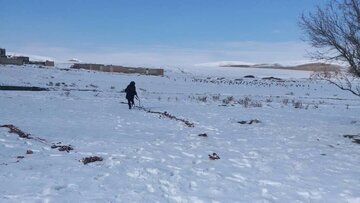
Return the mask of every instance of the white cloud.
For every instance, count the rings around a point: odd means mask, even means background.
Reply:
[[[275,34],[280,34],[281,32],[281,30],[277,29],[272,30],[272,33]]]

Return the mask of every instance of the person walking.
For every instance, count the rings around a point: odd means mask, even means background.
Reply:
[[[126,98],[128,101],[129,109],[130,109],[135,105],[134,100],[135,95],[137,100],[138,98],[138,96],[136,91],[135,82],[133,81],[132,80],[128,86],[127,86],[125,90],[126,94]]]

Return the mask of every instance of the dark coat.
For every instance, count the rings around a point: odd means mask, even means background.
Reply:
[[[126,94],[126,99],[131,100],[133,100],[135,95],[137,95],[135,84],[130,83],[125,90]]]

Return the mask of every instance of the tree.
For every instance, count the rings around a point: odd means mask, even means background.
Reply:
[[[347,71],[341,71],[335,72],[325,71],[315,74],[316,77],[326,80],[340,88],[349,91],[355,95],[360,96],[360,85],[359,81],[360,77],[360,0],[331,0],[324,6],[318,6],[315,11],[305,14],[301,16],[299,24],[305,35],[305,41],[308,41],[310,45],[317,50],[311,53],[311,57],[318,60],[329,62],[339,62],[343,64],[347,67]]]

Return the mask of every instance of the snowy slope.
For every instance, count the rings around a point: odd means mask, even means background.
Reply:
[[[51,91],[0,91],[0,125],[13,124],[23,131],[47,141],[21,138],[6,128],[0,128],[0,202],[360,202],[360,146],[343,135],[358,135],[360,131],[360,99],[325,82],[308,80],[305,73],[298,71],[249,72],[245,70],[199,68],[195,69],[167,70],[164,77],[118,74],[80,70],[42,69],[32,66],[0,66],[0,85],[32,86],[45,87]],[[151,113],[140,108],[129,110],[124,102],[125,95],[121,92],[131,80],[135,81],[141,101],[135,103]],[[195,127],[187,127],[183,122],[151,112],[165,112],[192,123]],[[90,156],[101,156],[104,160],[85,165],[78,160]],[[74,147],[69,153],[51,148],[52,144],[61,144]],[[281,77],[284,81],[263,80],[261,77]],[[221,159],[211,161],[207,155],[217,153]],[[250,73],[257,78],[242,78]],[[261,121],[250,124],[241,124],[252,120]],[[26,150],[32,150],[34,154],[26,154]],[[198,135],[206,132],[207,138]]]

